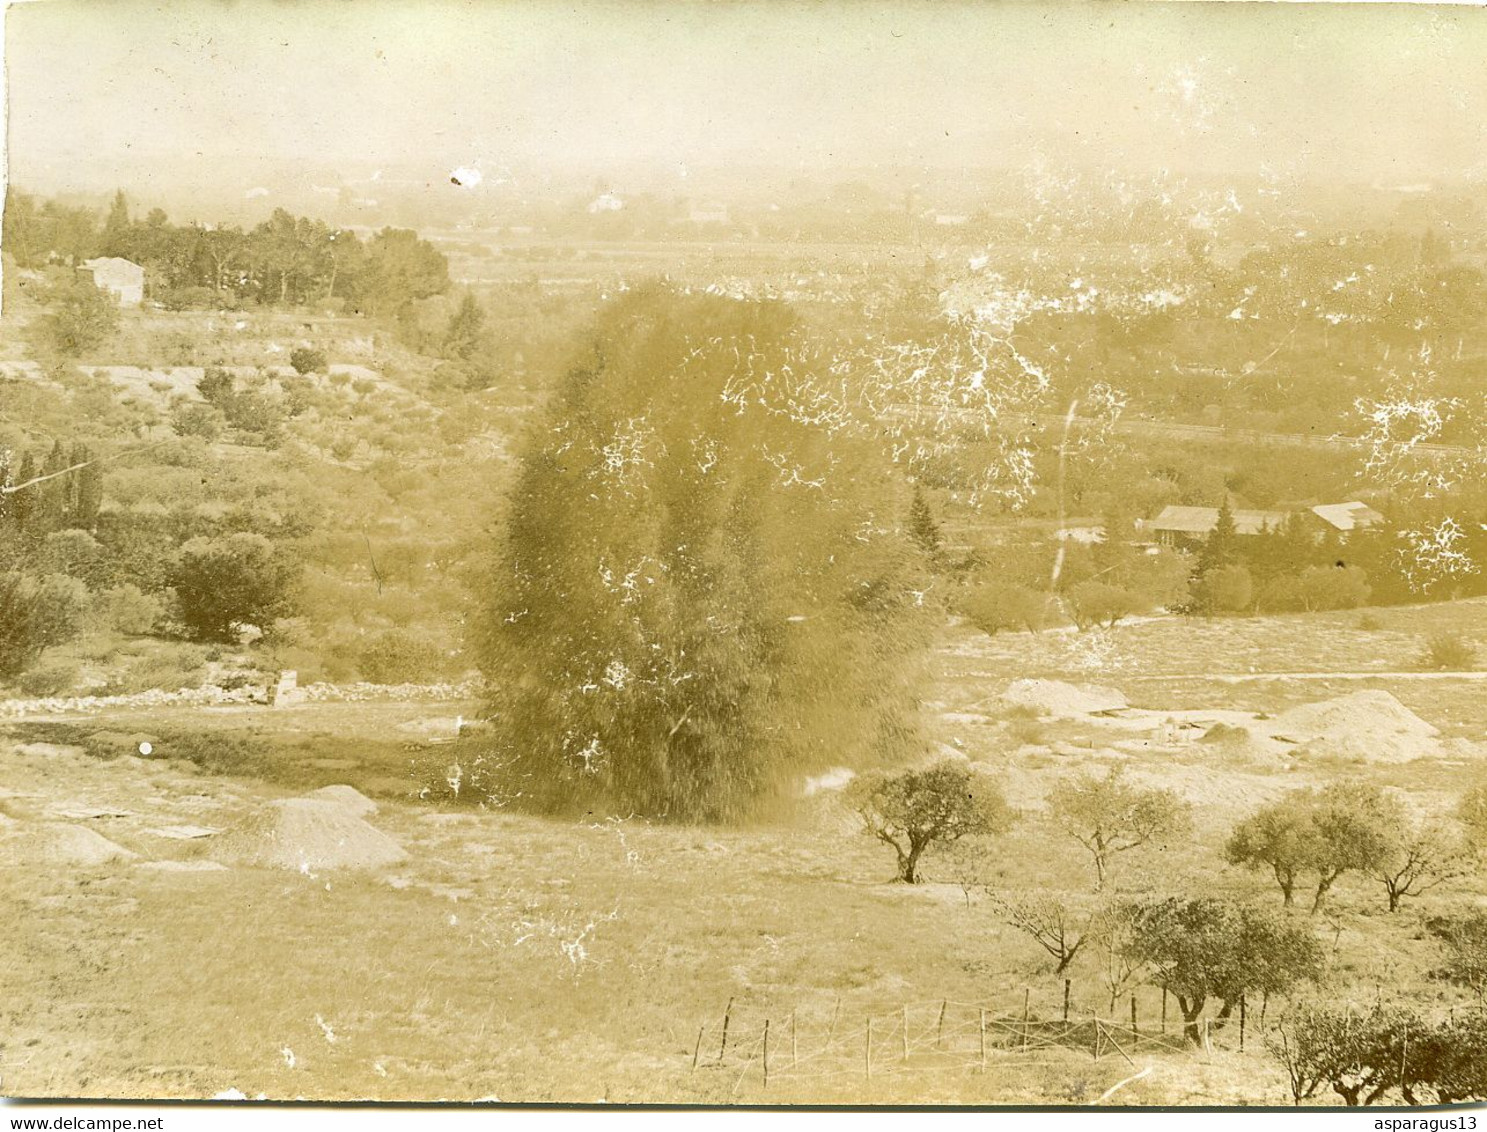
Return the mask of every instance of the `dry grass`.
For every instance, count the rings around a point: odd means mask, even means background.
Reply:
[[[19,913],[0,920],[0,1022],[8,1092],[19,1095],[203,1097],[230,1087],[269,1097],[574,1101],[1088,1103],[1133,1070],[1120,1056],[1069,1048],[995,1057],[994,1072],[892,1059],[892,1039],[870,1086],[852,1065],[836,1075],[777,1076],[766,1094],[759,1073],[690,1066],[699,1025],[715,1029],[730,998],[739,1035],[798,1012],[804,1050],[836,1014],[860,1020],[914,1003],[912,1025],[926,1026],[942,998],[1016,1013],[1029,989],[1035,1016],[1057,1017],[1063,986],[1036,945],[999,922],[985,899],[967,900],[946,858],[930,858],[925,886],[892,885],[892,857],[823,801],[765,828],[704,830],[608,821],[561,823],[496,812],[440,812],[411,798],[419,760],[447,758],[448,748],[406,749],[396,725],[446,705],[326,704],[291,710],[133,713],[23,736],[64,742],[99,728],[166,735],[195,733],[177,761],[116,759],[110,754],[10,755],[3,806],[22,819],[60,801],[119,806],[134,815],[89,824],[146,859],[214,857],[214,842],[166,843],[144,831],[167,820],[221,825],[282,794],[345,781],[384,802],[370,822],[409,849],[408,862],[370,874],[306,874],[244,867],[192,873],[119,863],[81,874],[36,864],[0,874],[1,898]],[[973,708],[1020,675],[1078,676],[1067,668],[1038,668],[1054,639],[1016,637],[1022,663],[998,641],[956,634],[940,659],[938,736],[999,773],[1025,817],[1010,835],[991,843],[986,880],[998,889],[1036,889],[1091,900],[1088,860],[1047,824],[1038,807],[1053,780],[1084,768],[1123,763],[1138,777],[1185,793],[1198,810],[1195,840],[1124,855],[1116,879],[1125,893],[1216,892],[1280,905],[1267,877],[1221,866],[1218,848],[1246,807],[1291,787],[1357,773],[1351,765],[1260,766],[1215,756],[1201,745],[1113,747],[1108,726]],[[1380,888],[1349,877],[1316,927],[1331,955],[1327,995],[1367,1003],[1384,988],[1444,1007],[1458,992],[1426,978],[1437,957],[1419,917],[1480,894],[1482,879],[1387,915]],[[1322,656],[1312,637],[1357,634],[1355,615],[1217,626],[1188,642],[1166,623],[1130,627],[1129,648],[1161,648],[1164,662],[1222,671],[1241,654],[1267,666]],[[1154,1073],[1118,1095],[1127,1104],[1285,1102],[1283,1075],[1255,1043],[1241,1057],[1227,1033],[1214,1056],[1146,1051]],[[1356,683],[1129,682],[1119,671],[1097,677],[1129,691],[1137,706],[1173,709],[1229,705],[1268,712],[1364,686]],[[1439,811],[1481,772],[1449,758],[1369,768],[1370,780],[1400,788],[1424,810]],[[1485,722],[1480,686],[1379,681],[1432,723],[1461,732]],[[1093,955],[1073,967],[1075,1017],[1108,1009]],[[1141,990],[1142,1018],[1155,1020],[1160,996]],[[1411,622],[1397,630],[1413,642],[1425,628]]]

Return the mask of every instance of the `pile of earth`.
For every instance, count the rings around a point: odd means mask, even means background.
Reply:
[[[363,820],[376,811],[376,804],[349,786],[333,786],[320,789],[309,796],[270,801],[223,840],[222,852],[238,863],[308,872],[329,869],[373,869],[405,861],[407,854],[399,843]]]
[[[94,868],[118,861],[134,860],[136,854],[84,826],[52,821],[18,821],[0,814],[0,863],[7,867],[78,868]]]
[[[1404,762],[1439,752],[1438,729],[1413,713],[1393,696],[1383,690],[1364,690],[1337,698],[1292,708],[1277,717],[1269,727],[1274,738],[1298,745],[1299,752],[1355,760],[1382,762]]]
[[[1208,728],[1197,742],[1215,754],[1233,758],[1271,758],[1276,756],[1295,753],[1295,747],[1244,725],[1232,724],[1220,721]]]
[[[1004,702],[1020,707],[1031,708],[1044,715],[1068,718],[1126,709],[1130,706],[1124,694],[1115,689],[1091,684],[1076,685],[1060,681],[1041,679],[1021,679],[1011,683],[1001,696]]]

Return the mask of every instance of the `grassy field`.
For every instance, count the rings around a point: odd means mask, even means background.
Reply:
[[[418,795],[459,750],[420,742],[425,717],[470,714],[474,705],[318,704],[286,709],[163,710],[12,724],[0,760],[3,839],[36,822],[69,816],[138,856],[85,869],[35,858],[0,871],[7,909],[0,926],[0,1062],[8,1095],[205,1097],[230,1088],[274,1098],[480,1099],[535,1101],[1089,1103],[1148,1064],[1152,1072],[1116,1093],[1115,1104],[1285,1103],[1284,1076],[1252,1029],[1243,1054],[1231,1026],[1206,1054],[1159,1043],[1161,992],[1137,991],[1142,1039],[1116,1032],[1095,1057],[1091,1014],[1128,1021],[1128,999],[1111,1006],[1093,954],[1071,968],[1071,1028],[1062,1029],[1063,980],[1035,944],[999,921],[985,896],[963,890],[950,857],[931,858],[924,886],[893,885],[891,852],[858,832],[832,795],[818,795],[766,827],[701,830],[593,817],[576,823],[434,804]],[[1009,679],[1025,675],[1091,676],[1056,635],[984,637],[953,628],[939,654],[930,710],[934,737],[994,771],[1025,815],[1011,833],[989,844],[980,865],[994,889],[1061,892],[1076,904],[1092,900],[1089,861],[1040,814],[1049,784],[1079,769],[1122,763],[1143,780],[1168,785],[1195,801],[1198,831],[1191,841],[1125,855],[1115,881],[1124,893],[1221,893],[1279,903],[1268,878],[1223,866],[1217,848],[1238,815],[1290,787],[1357,774],[1357,766],[1231,760],[1198,746],[1115,745],[1105,724],[1041,717],[994,703]],[[1268,710],[1357,689],[1357,683],[1137,679],[1155,673],[1289,672],[1335,655],[1347,671],[1367,661],[1367,640],[1412,641],[1437,620],[1469,632],[1485,615],[1479,604],[1384,612],[1385,630],[1358,630],[1356,614],[1178,625],[1158,621],[1115,630],[1130,663],[1092,673],[1145,708]],[[270,800],[335,782],[350,783],[383,804],[370,822],[409,850],[405,863],[366,873],[214,868],[220,839],[173,840],[157,832],[185,822],[228,831]],[[1460,993],[1426,976],[1438,959],[1421,915],[1483,898],[1480,877],[1387,914],[1378,885],[1351,876],[1315,924],[1329,955],[1323,996],[1366,1004],[1386,990],[1444,1010]],[[1410,683],[1376,680],[1457,741],[1446,756],[1369,769],[1369,780],[1399,788],[1421,812],[1439,812],[1484,772],[1482,683]],[[984,1072],[977,1033],[982,1008],[992,1021]],[[762,1080],[764,1021],[772,1027],[771,1080]],[[140,735],[157,744],[149,760],[127,753]],[[1033,1040],[1024,1053],[1018,1026],[1026,1003]],[[722,1020],[731,1000],[729,1046],[719,1061]],[[865,1076],[870,1018],[874,1076]]]

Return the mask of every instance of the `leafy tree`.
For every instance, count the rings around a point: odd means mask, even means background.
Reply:
[[[373,315],[395,315],[416,300],[444,292],[449,284],[447,259],[438,250],[409,229],[383,228],[368,242],[359,287],[363,308]]]
[[[1140,595],[1130,590],[1098,581],[1089,580],[1073,585],[1067,595],[1071,617],[1080,629],[1087,629],[1097,625],[1112,627],[1123,618],[1134,614],[1146,607]]]
[[[1173,994],[1183,1015],[1185,1035],[1196,1045],[1202,1042],[1200,1024],[1206,1004],[1213,999],[1220,1003],[1216,1024],[1222,1027],[1244,996],[1260,992],[1273,995],[1288,991],[1300,981],[1318,978],[1322,969],[1322,948],[1308,930],[1245,906],[1211,898],[1184,900],[1172,899],[1135,906],[1130,914],[1130,957],[1151,970],[1151,981]]]
[[[647,288],[631,292],[603,310],[585,363],[571,371],[549,402],[545,427],[533,431],[495,558],[478,584],[488,611],[479,651],[493,694],[490,709],[504,724],[486,757],[496,788],[552,809],[582,804],[687,820],[741,816],[807,769],[857,760],[902,759],[918,752],[912,689],[929,624],[921,557],[900,530],[901,488],[869,430],[829,426],[773,396],[740,396],[749,375],[792,366],[796,393],[808,397],[818,364],[787,307]]]
[[[1191,807],[1170,790],[1140,788],[1124,780],[1124,767],[1112,767],[1102,779],[1088,773],[1059,782],[1049,794],[1049,806],[1054,822],[1090,852],[1096,872],[1096,890],[1104,890],[1114,857],[1164,837],[1184,835],[1191,827]]]
[[[1048,598],[1045,594],[1010,581],[985,580],[969,585],[957,600],[957,611],[978,629],[992,636],[1000,630],[1026,629],[1030,633],[1036,633],[1045,623]]]
[[[208,640],[231,640],[237,628],[248,623],[263,628],[292,611],[298,566],[262,535],[240,532],[220,538],[195,537],[183,545],[170,580],[176,591],[178,617],[193,638]]]
[[[1335,783],[1318,790],[1300,789],[1257,811],[1238,825],[1225,846],[1228,862],[1253,868],[1268,866],[1274,874],[1286,905],[1294,903],[1294,889],[1301,873],[1313,872],[1318,880],[1311,911],[1319,912],[1331,887],[1347,870],[1381,871],[1398,858],[1392,856],[1392,831],[1400,828],[1405,820],[1399,802],[1375,787],[1357,783]]]
[[[894,848],[898,861],[898,880],[912,884],[920,881],[918,870],[920,858],[931,846],[951,844],[963,837],[1000,833],[1010,826],[1013,815],[995,784],[957,761],[945,760],[928,768],[891,774],[874,773],[861,776],[848,786],[847,801],[863,820],[867,832]]]
[[[1294,1104],[1313,1095],[1325,1083],[1349,1106],[1370,1105],[1383,1098],[1390,1088],[1400,1088],[1403,1103],[1417,1104],[1414,1090],[1427,1075],[1423,1047],[1431,1028],[1412,1012],[1381,1001],[1368,1012],[1355,1015],[1351,1009],[1312,1005],[1301,1009],[1279,1023],[1266,1044],[1287,1069]],[[1411,1034],[1415,1038],[1416,1054],[1412,1068],[1408,1048]]]
[[[112,335],[117,324],[118,308],[111,296],[82,274],[74,272],[55,278],[43,289],[41,297],[46,309],[32,324],[31,331],[36,347],[44,352],[66,358],[75,358],[99,346]]]

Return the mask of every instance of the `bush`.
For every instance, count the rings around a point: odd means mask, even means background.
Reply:
[[[215,404],[196,402],[178,404],[171,412],[171,425],[177,435],[198,437],[209,442],[218,439],[226,425],[226,417]]]
[[[145,593],[132,583],[125,583],[106,590],[95,598],[94,610],[101,622],[110,629],[126,635],[144,635],[152,632],[164,614],[164,603],[158,596]]]
[[[1229,564],[1210,571],[1202,578],[1202,587],[1206,600],[1207,608],[1214,612],[1240,612],[1248,609],[1252,603],[1254,591],[1252,578],[1247,568],[1242,565]]]
[[[292,350],[290,356],[290,363],[296,372],[302,376],[314,372],[325,372],[327,365],[327,359],[325,354],[322,350],[306,347],[299,347]]]
[[[1477,655],[1475,645],[1455,633],[1443,632],[1430,636],[1425,642],[1417,661],[1419,667],[1429,670],[1450,670],[1454,671],[1469,670],[1475,666]]]
[[[1139,612],[1145,605],[1140,595],[1129,589],[1091,580],[1074,585],[1067,593],[1071,617],[1081,630],[1100,625],[1112,627],[1123,618]]]
[[[366,680],[376,683],[391,684],[416,682],[438,678],[447,668],[444,653],[432,642],[395,628],[381,633],[364,647],[359,658],[359,669]]]
[[[1371,587],[1367,584],[1365,572],[1358,566],[1311,566],[1302,571],[1298,580],[1299,590],[1304,608],[1308,611],[1320,611],[1356,608],[1366,603],[1371,593]]]
[[[28,575],[12,573],[0,576],[0,678],[13,677],[27,667],[45,648],[71,640],[79,633],[89,606],[87,590],[77,579],[59,575]]]
[[[988,581],[969,586],[957,603],[959,613],[976,628],[991,636],[999,631],[1024,628],[1032,634],[1044,626],[1047,596],[1025,586]]]
[[[45,661],[18,676],[16,684],[25,695],[36,697],[46,697],[69,694],[76,687],[81,667],[76,660],[59,658]]]

